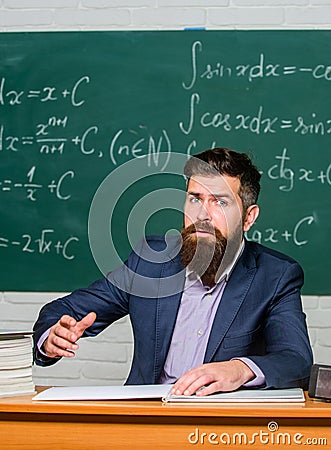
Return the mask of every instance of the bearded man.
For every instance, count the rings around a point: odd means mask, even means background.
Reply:
[[[163,237],[146,238],[122,267],[85,289],[78,290],[43,307],[34,328],[36,365],[51,365],[63,357],[73,357],[78,347],[77,341],[82,336],[94,336],[115,321],[129,314],[134,334],[134,354],[127,384],[147,384],[162,383],[173,384],[172,392],[178,395],[206,395],[220,391],[232,391],[242,387],[286,388],[291,387],[307,388],[312,361],[312,355],[300,295],[303,279],[302,269],[293,259],[256,243],[245,241],[244,234],[254,223],[259,213],[257,202],[260,189],[260,174],[247,155],[223,148],[215,148],[191,157],[185,165],[184,173],[187,179],[187,187],[183,227],[180,240]]]

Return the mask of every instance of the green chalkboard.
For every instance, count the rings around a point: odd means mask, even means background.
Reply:
[[[0,209],[0,290],[67,291],[86,285],[123,261],[143,233],[168,233],[181,227],[184,181],[181,175],[182,165],[188,155],[213,146],[225,146],[250,154],[262,172],[261,216],[246,237],[293,256],[302,264],[305,272],[305,294],[331,294],[329,259],[330,252],[331,128],[331,31],[292,31],[46,32],[0,34]]]

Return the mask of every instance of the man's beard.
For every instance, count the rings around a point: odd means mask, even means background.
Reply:
[[[239,247],[241,240],[239,233],[242,237],[242,229],[236,231],[234,236],[229,240],[223,235],[219,229],[215,228],[207,222],[198,221],[181,230],[182,241],[181,254],[181,259],[184,266],[198,275],[201,279],[204,285],[211,287],[215,285],[219,278],[226,268],[232,261]],[[197,236],[195,231],[206,231],[212,234],[205,237]]]

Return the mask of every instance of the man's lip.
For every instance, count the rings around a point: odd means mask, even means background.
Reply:
[[[199,234],[205,234],[214,235],[214,233],[209,231],[203,230],[195,230],[194,233]]]

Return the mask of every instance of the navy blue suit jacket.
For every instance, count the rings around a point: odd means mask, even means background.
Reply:
[[[300,289],[303,283],[303,272],[297,262],[284,255],[252,242],[246,242],[244,250],[233,270],[225,289],[214,320],[204,359],[205,363],[229,360],[234,357],[248,357],[259,366],[265,375],[267,388],[303,387],[307,388],[312,361],[312,355],[300,295]],[[97,315],[96,322],[85,332],[85,336],[94,336],[118,319],[130,314],[134,337],[134,353],[131,370],[126,384],[151,384],[158,383],[169,348],[184,285],[185,271],[180,261],[178,244],[166,242],[163,237],[151,237],[128,257],[126,264],[106,277],[97,281],[85,289],[80,289],[67,296],[43,306],[34,328],[36,343],[45,331],[57,322],[63,314],[68,314],[80,321],[88,312],[95,311]],[[40,365],[50,365],[58,360],[42,357],[35,345],[35,362]]]

